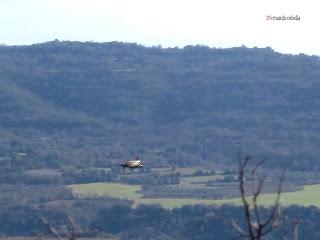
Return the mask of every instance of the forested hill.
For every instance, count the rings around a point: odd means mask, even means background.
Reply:
[[[289,159],[293,168],[313,170],[320,169],[320,58],[315,56],[297,55],[286,55],[274,52],[271,48],[251,48],[241,47],[225,49],[210,48],[203,46],[188,46],[181,48],[144,47],[136,44],[119,43],[67,42],[54,41],[30,46],[0,46],[0,158],[4,165],[15,159],[16,164],[29,168],[56,167],[69,164],[99,166],[138,154],[150,164],[160,163],[173,165],[228,164],[235,160],[235,154],[241,146],[253,154],[267,158],[270,167],[278,166],[280,162]],[[25,161],[17,161],[18,156],[24,156]]]

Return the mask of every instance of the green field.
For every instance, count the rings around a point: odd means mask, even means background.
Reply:
[[[143,196],[139,193],[137,192],[141,191],[141,187],[138,185],[130,185],[115,183],[93,183],[89,184],[82,184],[70,185],[68,186],[72,188],[73,193],[78,196],[89,196],[93,195],[102,196],[107,195],[113,197],[120,198],[124,198],[132,200],[135,200]]]
[[[86,184],[70,185],[75,195],[81,196],[85,196],[96,195],[101,196],[106,195],[114,197],[123,198],[129,199],[134,201],[136,205],[141,203],[146,204],[159,204],[166,208],[180,207],[187,204],[215,204],[219,205],[228,203],[231,204],[240,205],[241,203],[239,198],[232,199],[214,200],[192,199],[152,199],[142,198],[142,194],[138,192],[141,191],[141,187],[138,185],[130,185],[114,183],[93,183],[91,184]],[[320,207],[320,184],[315,185],[311,185],[305,186],[303,190],[294,192],[283,193],[281,197],[281,203],[286,206],[294,204],[305,206],[309,206],[313,205],[319,207]],[[262,194],[259,200],[261,205],[268,206],[274,203],[275,199],[275,194]]]
[[[203,183],[211,180],[221,179],[225,176],[220,175],[216,175],[212,176],[212,175],[210,176],[204,176],[186,177],[181,177],[180,181],[180,185],[185,186],[191,187],[193,186],[197,187],[197,186],[201,185],[202,188],[205,187]]]
[[[169,167],[156,167],[158,168],[153,168],[152,171],[154,173],[162,174],[179,173],[183,176],[185,175],[189,175],[194,174],[197,170],[201,170],[205,171],[205,169],[201,167],[190,167],[176,168],[175,170],[171,170],[173,169]]]

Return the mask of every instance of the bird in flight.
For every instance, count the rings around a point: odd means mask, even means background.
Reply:
[[[142,168],[143,166],[142,162],[141,161],[137,155],[133,160],[129,160],[119,165],[122,166],[124,168]]]

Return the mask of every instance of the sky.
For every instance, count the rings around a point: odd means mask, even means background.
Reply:
[[[319,6],[318,0],[233,0],[135,0],[0,0],[0,44],[13,45],[23,45],[50,41],[56,39],[61,40],[107,42],[111,41],[134,42],[147,46],[178,47],[197,44],[225,48],[244,45],[248,47],[270,47],[279,52],[297,54],[302,53],[310,55],[320,55],[320,35],[318,31],[320,25]],[[291,16],[298,16],[301,20],[267,20],[267,16],[275,17],[280,16],[290,17]]]

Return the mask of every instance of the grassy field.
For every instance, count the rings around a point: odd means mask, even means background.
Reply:
[[[227,203],[230,204],[240,205],[241,203],[239,198],[232,199],[214,200],[192,199],[150,199],[142,198],[142,194],[140,193],[141,187],[137,185],[131,185],[112,183],[94,183],[90,184],[86,184],[70,185],[73,191],[77,195],[83,196],[98,195],[106,195],[114,197],[125,198],[129,199],[134,200],[136,205],[141,204],[159,204],[166,208],[180,207],[187,204],[214,204],[219,205]],[[287,193],[283,193],[281,197],[281,203],[286,206],[294,204],[305,206],[309,206],[313,205],[319,207],[320,207],[320,184],[305,186],[303,190],[294,192]],[[259,200],[261,205],[268,206],[274,203],[275,199],[275,194],[263,194]]]
[[[193,185],[197,186],[198,185],[204,185],[203,182],[206,182],[212,180],[221,179],[225,176],[219,175],[215,175],[213,176],[205,176],[187,177],[181,177],[180,181],[180,185],[185,186],[187,186],[192,187]]]
[[[164,167],[160,168],[156,167],[158,168],[153,168],[152,171],[154,173],[162,174],[179,173],[182,175],[189,175],[194,173],[198,170],[205,170],[204,168],[198,167],[194,167],[190,168],[186,167],[182,168],[176,168],[173,172],[172,168],[168,167]]]
[[[141,191],[141,187],[138,185],[130,185],[115,183],[93,183],[89,184],[83,184],[69,185],[69,187],[71,187],[74,194],[80,196],[85,196],[96,195],[100,196],[107,195],[113,197],[119,198],[123,198],[135,200],[143,196],[139,193],[137,192]]]

